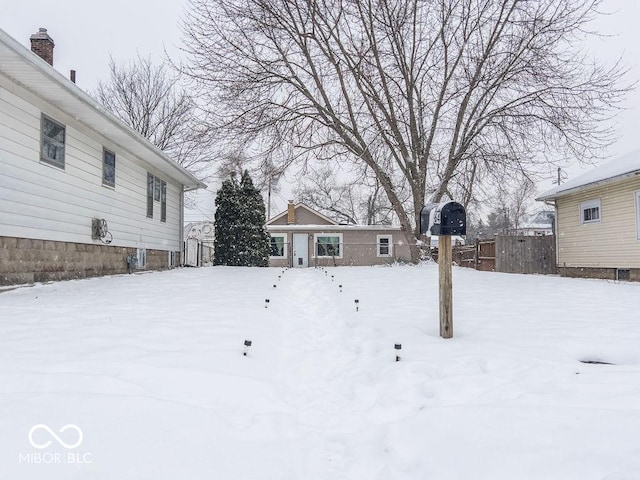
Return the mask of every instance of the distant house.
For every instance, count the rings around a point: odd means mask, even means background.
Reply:
[[[537,199],[556,206],[556,237],[557,263],[560,273],[567,276],[640,280],[640,149],[599,167],[540,195]]]
[[[530,215],[519,225],[517,229],[513,229],[509,234],[527,236],[542,236],[553,235],[553,231],[555,218],[555,211],[543,210],[531,215]]]
[[[130,269],[158,269],[169,268],[181,262],[183,214],[183,195],[185,191],[205,187],[202,183],[139,134],[117,119],[77,86],[52,68],[54,43],[44,28],[31,37],[32,52],[0,29],[0,285],[82,277],[124,272]]]
[[[403,231],[398,227],[380,226],[340,225],[329,218],[301,203],[295,204],[290,202],[287,210],[269,220],[265,226],[271,237],[271,247],[270,266],[292,266],[290,267],[368,265],[385,264],[400,260],[409,261],[411,257],[409,247]]]

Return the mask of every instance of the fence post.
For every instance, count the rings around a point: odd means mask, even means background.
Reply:
[[[438,242],[439,288],[439,304],[440,326],[440,336],[444,338],[451,338],[453,334],[452,288],[452,255],[451,236],[445,235],[440,235]]]

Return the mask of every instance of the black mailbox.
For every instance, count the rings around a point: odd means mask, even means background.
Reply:
[[[425,205],[421,211],[421,234],[433,235],[435,236],[466,235],[466,212],[464,206],[456,202],[449,201],[438,204],[431,204]]]

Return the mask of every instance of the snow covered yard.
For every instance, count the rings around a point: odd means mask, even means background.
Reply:
[[[425,265],[419,267],[335,268],[327,271],[225,268],[184,269],[167,272],[63,282],[0,293],[0,479],[218,480],[523,479],[627,480],[640,478],[640,285],[551,277],[510,275],[454,269],[454,339],[438,338],[437,266]],[[83,434],[81,446],[66,449],[79,439],[75,429],[59,430],[68,423],[78,426]],[[402,343],[402,360],[396,364],[393,343]],[[242,356],[244,339],[254,342],[247,357]],[[616,365],[586,364],[579,360],[605,361]]]

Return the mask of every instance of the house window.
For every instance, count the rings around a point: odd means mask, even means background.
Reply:
[[[274,233],[269,235],[271,236],[270,243],[270,258],[286,258],[286,234],[280,234]]]
[[[342,234],[327,235],[325,234],[315,234],[314,242],[316,245],[316,257],[333,257],[342,258]]]
[[[112,152],[106,149],[103,149],[103,178],[102,182],[104,186],[115,187],[115,153]]]
[[[159,202],[161,199],[161,183],[160,179],[156,177],[155,180],[154,196],[154,200]]]
[[[61,168],[65,167],[65,126],[51,119],[43,114],[41,118],[41,160],[45,162]]]
[[[153,206],[154,184],[154,177],[151,173],[147,173],[147,218],[153,218]]]
[[[147,253],[145,248],[138,248],[137,251],[137,259],[136,268],[143,269],[141,268],[146,268],[147,264]]]
[[[601,210],[600,199],[580,203],[581,219],[581,224],[599,223],[601,218]]]
[[[167,191],[167,186],[165,181],[161,181],[161,222],[166,222],[166,211]]]
[[[377,257],[392,257],[392,235],[377,235]]]

